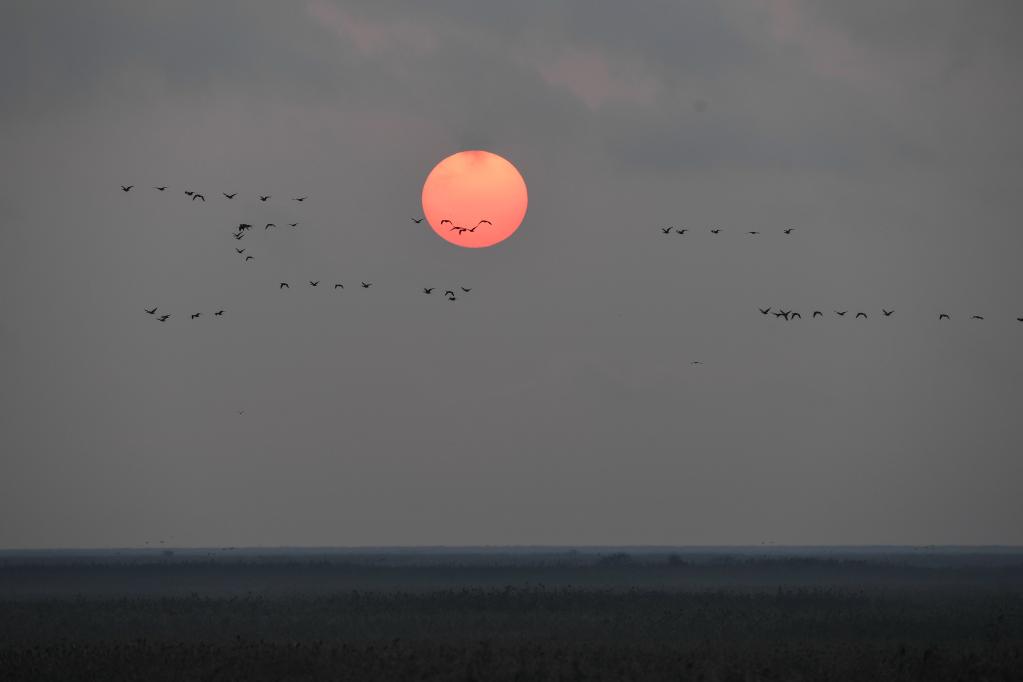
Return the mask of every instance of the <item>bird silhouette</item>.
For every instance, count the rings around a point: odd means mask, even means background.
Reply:
[[[1020,322],[1023,322],[1023,317],[1019,317],[1015,319]]]
[[[300,224],[297,222],[293,223],[289,223],[288,225],[293,228],[298,226]]]
[[[196,313],[191,315],[191,319],[195,319],[199,317],[200,317],[201,313]]]
[[[341,288],[343,289],[344,287],[342,283],[335,283],[334,288],[335,289]]]
[[[281,282],[279,288],[280,289],[286,288],[290,288],[290,285],[286,282]]]
[[[157,318],[159,321],[164,322],[168,319],[169,319],[170,315],[168,313]]]
[[[424,219],[424,218],[420,217],[422,218],[411,218],[412,221],[417,224],[421,223]]]
[[[451,290],[446,290],[444,293],[445,296],[453,296],[455,295],[453,291]]]
[[[157,311],[157,307],[152,308],[154,309],[144,309],[147,314],[153,315]]]
[[[463,292],[468,293],[471,291],[471,288],[460,287]]]
[[[228,194],[229,193],[226,193],[222,192],[223,196],[227,198],[228,199],[232,199],[236,196],[237,192]]]
[[[785,312],[777,312],[773,313],[776,318],[783,318],[787,320],[788,320],[788,317],[789,313]]]
[[[819,316],[823,316],[822,312],[818,310],[814,310],[812,314],[812,317],[815,318]]]
[[[690,364],[693,365],[701,365],[704,364],[700,361],[691,361]]]
[[[858,312],[855,317],[855,318],[859,318],[862,317],[865,319],[869,318],[868,317],[867,314],[866,314],[862,312]]]
[[[423,293],[426,294],[431,294],[435,287],[432,287],[428,288],[423,288]]]
[[[721,229],[712,229],[709,231],[713,234],[719,234],[721,231]]]
[[[129,185],[127,186],[121,185],[121,189],[125,192],[127,192],[131,190],[134,186],[135,185]]]
[[[254,259],[254,257],[250,255],[245,257],[244,261],[247,262]]]
[[[673,226],[670,226],[665,228],[661,228],[662,233],[665,234],[669,234],[673,231]]]
[[[245,236],[244,232],[238,231],[240,232],[233,233],[233,235],[232,235],[236,240],[240,240],[241,239]]]
[[[950,317],[949,315],[944,313],[940,313],[938,318],[939,320],[944,319],[950,319]]]
[[[458,299],[454,296],[451,296],[447,298],[447,300],[452,301],[454,301]]]
[[[683,235],[688,232],[688,229],[677,229],[675,230],[676,234]]]
[[[260,201],[265,202],[272,196],[270,195],[259,195],[259,197]]]
[[[372,284],[372,283],[361,282],[362,289],[363,288],[368,288],[373,285]]]
[[[784,234],[790,234],[793,232],[794,228],[783,229]]]
[[[983,320],[986,319],[982,316],[978,315],[974,315],[970,317],[972,318],[971,319]]]
[[[841,316],[842,316],[846,315],[848,311],[834,311],[836,315]]]
[[[167,188],[167,186],[154,186],[154,190],[155,189],[162,192],[163,190],[164,192]]]
[[[185,190],[184,193],[189,196],[191,196],[195,194],[195,192],[189,190]]]
[[[276,224],[272,223],[267,223],[265,226],[265,230],[267,230],[271,228],[272,227],[276,227]]]
[[[216,316],[223,316],[225,310],[222,309],[217,311],[213,314]]]
[[[310,286],[314,287],[318,286],[319,282],[320,281],[309,281]]]
[[[793,320],[797,318],[801,319],[801,314],[797,312],[792,312],[791,315],[791,319],[793,319]]]
[[[200,199],[205,202],[206,200],[205,196],[200,193],[196,193],[191,196],[192,201],[197,200],[195,199]]]
[[[441,226],[442,225],[446,223],[449,224],[453,224],[451,220],[449,219],[442,219],[440,222]]]
[[[236,252],[239,254],[243,254],[246,250],[247,249],[240,249],[236,248]]]
[[[761,309],[757,308],[760,313],[764,315],[766,315],[770,313],[771,309],[770,307],[766,309]]]
[[[303,196],[301,197],[293,198],[294,201],[301,202],[305,201],[308,197],[307,196]]]
[[[757,235],[761,233],[758,231],[749,231],[748,234],[753,235]]]
[[[887,317],[891,316],[894,312],[894,310],[886,310],[882,308],[883,316]]]

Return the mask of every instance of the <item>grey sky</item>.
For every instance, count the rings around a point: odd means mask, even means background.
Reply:
[[[0,547],[128,546],[163,538],[181,545],[880,543],[1023,543],[1019,483],[1023,478],[1023,275],[1020,9],[1008,1],[810,2],[566,2],[235,2],[7,2],[0,15],[0,401]],[[530,211],[515,237],[491,250],[458,250],[412,222],[425,174],[444,156],[464,148],[488,148],[517,164],[530,188]],[[240,263],[228,230],[242,220],[258,226],[244,244],[256,261]],[[421,286],[473,286],[454,304],[420,294]],[[803,310],[804,321],[787,324],[757,314],[757,305]],[[296,221],[297,232],[262,233],[262,223]],[[867,310],[868,321],[834,318],[833,309]],[[154,305],[174,316],[163,326],[141,311]],[[658,235],[663,223],[689,226],[686,237]],[[184,189],[206,191],[206,204],[188,202]],[[303,283],[344,281],[344,293]]]

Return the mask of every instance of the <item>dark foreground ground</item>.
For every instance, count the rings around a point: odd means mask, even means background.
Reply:
[[[174,554],[0,555],[0,680],[879,680],[1023,680],[1023,555],[1016,553],[925,552],[804,554],[735,552],[559,553],[452,552],[271,554],[220,551],[212,554],[178,552]]]

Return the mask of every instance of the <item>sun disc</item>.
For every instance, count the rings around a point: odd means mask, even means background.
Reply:
[[[423,185],[422,200],[424,215],[432,229],[446,241],[466,248],[478,248],[491,246],[505,240],[519,228],[527,211],[528,195],[525,181],[515,166],[501,156],[482,150],[470,150],[456,153],[444,159],[433,168]]]

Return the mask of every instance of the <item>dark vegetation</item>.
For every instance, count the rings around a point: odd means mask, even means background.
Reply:
[[[603,553],[529,554],[290,555],[197,558],[178,551],[174,556],[0,557],[0,680],[930,680],[1023,680],[1023,566],[1019,556],[935,555],[824,557]]]

